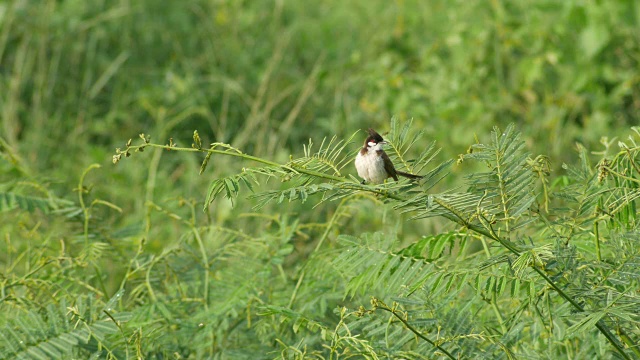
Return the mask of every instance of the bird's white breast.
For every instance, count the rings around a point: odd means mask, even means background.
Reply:
[[[381,156],[378,155],[375,147],[373,148],[369,148],[367,153],[363,154],[359,152],[355,161],[355,165],[359,176],[369,183],[376,184],[382,183],[388,176],[384,167],[384,162]]]

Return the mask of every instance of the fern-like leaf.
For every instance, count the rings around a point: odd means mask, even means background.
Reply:
[[[416,248],[398,252],[394,251],[392,247],[395,243],[395,238],[386,236],[380,232],[372,235],[366,235],[360,238],[348,236],[340,236],[338,241],[346,246],[332,262],[333,266],[340,272],[346,274],[358,274],[350,278],[349,283],[345,289],[346,295],[351,296],[366,290],[370,292],[372,288],[386,289],[390,293],[397,292],[401,286],[412,286],[414,282],[419,280],[432,265],[425,262],[423,256],[417,256]]]
[[[347,140],[340,140],[335,136],[330,139],[327,144],[326,137],[321,143],[319,148],[316,152],[312,152],[313,144],[311,138],[308,144],[304,148],[304,157],[291,161],[295,166],[324,173],[329,173],[338,176],[342,176],[341,171],[344,167],[352,161],[350,154],[344,149],[352,143],[354,138],[357,134],[357,132],[350,136]]]
[[[40,210],[45,213],[48,213],[58,209],[62,205],[69,205],[70,202],[57,199],[46,198],[33,196],[24,195],[12,192],[0,192],[0,211],[5,211],[16,207],[33,213],[36,210]]]
[[[9,322],[0,331],[0,358],[31,359],[73,358],[82,352],[82,346],[92,338],[103,344],[107,336],[116,332],[117,328],[110,317],[97,313],[97,308],[90,298],[77,300],[75,306],[68,306],[64,300],[57,306],[49,305],[43,313],[39,313],[32,310],[10,314]]]
[[[473,148],[473,152],[464,156],[465,160],[474,160],[483,162],[489,167],[489,171],[473,174],[468,177],[471,191],[477,194],[485,194],[483,202],[489,202],[498,206],[499,212],[494,214],[498,220],[504,222],[507,230],[512,222],[516,221],[529,208],[536,198],[534,185],[535,177],[533,172],[527,162],[528,155],[524,150],[524,142],[521,138],[520,133],[516,132],[513,124],[510,124],[503,133],[496,126],[492,133],[492,141],[488,144],[476,144]]]

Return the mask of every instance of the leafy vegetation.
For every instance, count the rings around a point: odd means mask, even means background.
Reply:
[[[0,358],[186,359],[335,358],[404,359],[639,358],[640,268],[637,211],[640,176],[640,129],[634,127],[640,107],[638,26],[640,9],[634,2],[516,2],[384,1],[267,2],[190,0],[182,2],[50,1],[35,4],[19,1],[0,4],[1,123],[0,142]],[[403,180],[374,186],[360,183],[351,164],[367,127],[374,127],[389,140],[388,153],[397,167],[426,176],[418,183]]]

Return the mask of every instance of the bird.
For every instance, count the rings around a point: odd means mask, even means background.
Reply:
[[[391,178],[398,182],[398,175],[414,180],[420,180],[422,176],[411,174],[396,170],[391,160],[382,147],[386,143],[381,135],[371,128],[369,128],[367,137],[355,160],[355,164],[358,174],[363,180],[363,184],[366,182],[373,184],[378,184],[383,183],[386,179]]]

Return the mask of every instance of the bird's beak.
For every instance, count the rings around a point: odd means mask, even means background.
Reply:
[[[386,141],[382,141],[378,143],[384,145],[385,145],[389,143]]]

